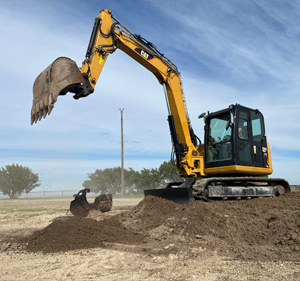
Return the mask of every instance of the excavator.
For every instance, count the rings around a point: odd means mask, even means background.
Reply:
[[[265,132],[264,115],[257,109],[253,109],[237,104],[233,104],[222,110],[200,114],[199,118],[204,120],[204,142],[202,143],[193,130],[186,106],[186,102],[180,74],[176,66],[158,50],[156,46],[139,35],[133,33],[112,15],[111,9],[101,11],[95,20],[85,58],[80,68],[75,61],[65,57],[58,58],[51,64],[36,78],[33,88],[33,103],[31,113],[31,125],[50,114],[59,96],[70,92],[74,94],[74,99],[86,97],[93,93],[99,77],[109,55],[119,49],[154,74],[158,81],[163,87],[167,105],[169,125],[174,157],[174,163],[178,169],[181,177],[185,178],[184,182],[178,182],[163,183],[159,188],[144,190],[144,195],[158,196],[182,204],[187,204],[197,200],[211,201],[216,200],[244,200],[254,198],[278,196],[291,191],[290,184],[284,179],[267,177],[273,173],[270,148]]]

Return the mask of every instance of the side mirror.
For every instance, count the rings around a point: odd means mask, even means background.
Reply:
[[[199,115],[198,118],[199,119],[200,119],[206,116],[206,113],[203,113]]]

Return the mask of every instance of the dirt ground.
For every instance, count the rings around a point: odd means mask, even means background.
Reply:
[[[0,280],[175,280],[211,280],[220,281],[243,280],[300,280],[300,192],[295,188],[292,193],[271,199],[267,198],[255,199],[242,202],[197,202],[187,205],[179,205],[163,199],[149,196],[144,199],[114,199],[112,212],[90,218],[76,218],[67,212],[71,198],[47,198],[10,200],[0,199]]]

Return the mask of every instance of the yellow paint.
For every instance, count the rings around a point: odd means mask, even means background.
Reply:
[[[249,166],[231,165],[232,166],[217,167],[204,169],[204,171],[205,175],[209,176],[214,175],[230,175],[228,174],[234,175],[255,176],[263,176],[272,174],[273,170],[274,169],[269,168],[253,167]]]

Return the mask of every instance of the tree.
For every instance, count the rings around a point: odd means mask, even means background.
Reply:
[[[164,161],[160,166],[158,170],[159,170],[160,175],[162,182],[181,182],[185,181],[179,176],[179,172],[177,168],[171,160],[167,161]]]
[[[140,172],[138,171],[136,171],[131,168],[127,169],[129,170],[124,169],[124,184],[125,192],[128,194],[137,194],[142,193],[142,191],[137,184],[138,184],[140,177]]]
[[[89,173],[88,176],[89,180],[84,181],[82,185],[83,187],[88,188],[92,191],[96,193],[100,192],[103,193],[111,193],[113,194],[120,193],[121,189],[121,167],[113,167],[115,168],[98,169],[93,173]],[[134,183],[138,177],[138,173],[131,168],[127,169],[124,169],[124,188],[126,193],[136,193],[135,187]]]
[[[137,172],[135,179],[130,183],[134,185],[137,193],[142,193],[144,189],[152,189],[158,187],[162,180],[160,176],[159,170],[155,168],[156,169],[147,169],[143,168],[140,172]]]
[[[88,188],[92,191],[96,193],[100,192],[103,193],[110,193],[115,194],[121,191],[121,168],[119,167],[115,167],[113,168],[102,169],[98,169],[93,173],[89,173],[88,176],[89,180],[84,181],[82,185],[83,187]]]
[[[38,174],[33,173],[28,167],[24,167],[20,165],[16,164],[6,165],[4,169],[3,166],[0,171],[0,191],[4,194],[2,195],[7,195],[11,198],[18,198],[24,191],[27,194],[36,187],[40,186]]]

